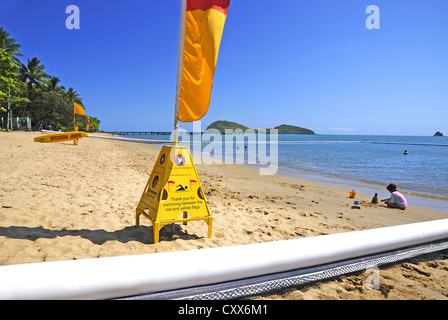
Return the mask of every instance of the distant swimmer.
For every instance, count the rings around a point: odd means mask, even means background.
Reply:
[[[405,149],[403,154],[405,155],[408,155],[408,151],[406,150]]]

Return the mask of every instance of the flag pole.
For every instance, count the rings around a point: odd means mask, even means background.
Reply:
[[[181,87],[183,59],[185,28],[186,12],[187,0],[181,0],[181,9],[179,38],[178,55],[177,79],[176,92],[175,104],[174,121],[174,138],[173,144],[175,147],[178,143],[178,135],[179,121],[178,117],[179,111],[179,103]]]
[[[76,106],[74,101],[73,103],[74,110],[73,115],[74,127],[74,131],[78,131],[78,129],[76,125]],[[78,145],[78,139],[75,139],[74,141],[73,139],[74,145]]]

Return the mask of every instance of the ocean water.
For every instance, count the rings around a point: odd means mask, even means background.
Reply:
[[[386,185],[392,182],[397,184],[399,189],[410,199],[410,203],[448,212],[448,137],[379,136],[349,136],[317,135],[309,140],[302,136],[299,140],[315,141],[319,140],[327,142],[289,143],[279,143],[279,168],[281,173],[298,177],[310,177],[312,181],[327,183],[357,190],[363,193],[372,194],[377,191],[382,198],[388,197],[389,193],[385,189]],[[295,137],[282,137],[291,141]],[[408,154],[404,155],[406,149]]]
[[[384,136],[350,135],[318,135],[278,135],[277,154],[278,167],[277,174],[287,175],[311,181],[334,185],[367,194],[378,193],[379,197],[384,198],[389,197],[389,192],[385,189],[386,185],[392,182],[397,184],[399,190],[404,193],[412,204],[448,212],[448,137],[418,136]],[[249,160],[265,151],[257,148],[256,137],[246,135],[240,143],[235,143],[237,139],[226,142],[232,145],[235,163],[237,153],[244,151],[244,164],[254,167],[267,167],[259,163],[249,163]],[[132,135],[128,138],[162,140],[170,141],[170,136]],[[193,140],[192,136],[182,136],[178,139],[197,151],[198,147],[188,141]],[[200,149],[210,151],[210,137],[204,135]],[[268,146],[271,137],[267,136],[268,143],[267,156],[274,156],[276,149]],[[222,143],[222,156],[224,160],[226,143]],[[405,149],[409,154],[403,155]],[[196,141],[200,141],[196,135]]]

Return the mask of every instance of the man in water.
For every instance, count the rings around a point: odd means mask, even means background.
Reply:
[[[391,183],[385,188],[391,193],[391,197],[387,199],[383,199],[382,202],[385,202],[388,207],[393,208],[398,208],[404,210],[406,209],[407,205],[407,201],[405,197],[399,192],[398,192],[396,184],[392,183]]]

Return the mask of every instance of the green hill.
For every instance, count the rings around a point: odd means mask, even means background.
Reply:
[[[206,130],[211,129],[217,129],[220,133],[225,134],[225,129],[230,129],[234,130],[236,129],[240,129],[243,131],[244,131],[250,128],[243,125],[239,124],[235,122],[223,121],[216,121],[214,122],[208,126]]]
[[[289,125],[283,124],[274,128],[277,129],[279,134],[315,134],[312,130],[300,127]]]
[[[230,130],[240,129],[244,131],[250,128],[236,122],[222,121],[216,121],[208,126],[206,130],[211,129],[217,129],[220,133],[225,134],[225,129],[232,129]],[[312,130],[300,127],[289,125],[283,124],[274,128],[277,129],[279,134],[316,134]]]

